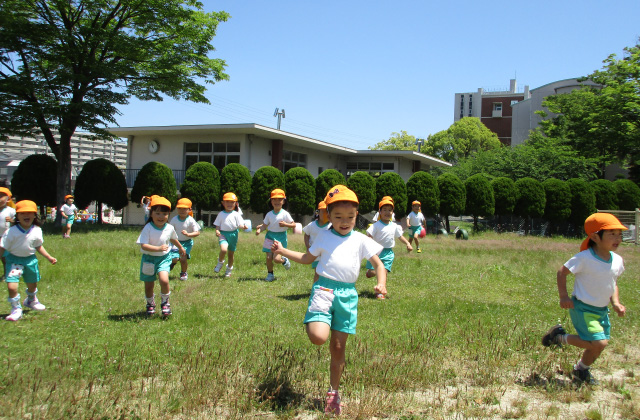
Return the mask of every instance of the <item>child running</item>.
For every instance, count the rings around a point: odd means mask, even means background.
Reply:
[[[304,241],[307,252],[320,232],[328,230],[330,227],[328,213],[326,209],[326,203],[322,200],[318,205],[318,219],[311,222],[303,228],[304,236]],[[319,274],[315,271],[320,259],[317,258],[311,265],[314,271],[314,277],[313,282],[315,283],[319,278]]]
[[[187,198],[181,198],[177,203],[176,207],[178,214],[172,218],[170,222],[177,234],[179,242],[185,250],[185,255],[181,256],[180,255],[177,247],[173,246],[171,250],[172,252],[172,260],[170,270],[179,260],[181,265],[180,280],[185,282],[188,278],[187,269],[194,238],[200,235],[200,227],[193,217],[190,215],[192,206],[192,202]]]
[[[157,275],[161,290],[161,311],[163,316],[170,316],[172,312],[169,300],[170,295],[169,274],[172,257],[170,243],[177,247],[181,258],[185,256],[186,252],[179,240],[174,228],[171,224],[167,223],[171,209],[171,203],[165,197],[155,196],[150,203],[150,219],[145,225],[136,243],[140,244],[142,253],[140,272],[140,280],[145,283],[146,313],[150,316],[155,314],[154,283]]]
[[[406,220],[409,231],[409,245],[414,239],[416,244],[416,253],[422,253],[419,243],[419,235],[421,231],[426,225],[426,220],[421,212],[421,202],[416,200],[412,202],[412,212],[408,215]]]
[[[403,237],[403,234],[401,226],[391,221],[394,209],[394,205],[392,201],[384,198],[379,204],[379,214],[380,220],[370,226],[366,232],[368,236],[378,243],[383,246],[383,250],[379,255],[380,260],[382,261],[387,272],[391,272],[391,270],[395,256],[393,249],[395,245],[395,239],[397,238],[406,245],[407,251],[411,252],[413,248],[407,239]],[[368,261],[366,267],[367,268],[366,277],[370,278],[377,275],[372,264]],[[376,294],[377,299],[385,299],[385,294]]]
[[[394,204],[394,200],[393,197],[389,196],[385,196],[383,197],[382,197],[381,201],[391,201],[392,204]],[[380,216],[380,212],[378,211],[377,211],[372,219],[372,220],[374,223],[378,221]],[[392,212],[392,214],[391,221],[396,222],[395,213]]]
[[[34,253],[38,252],[52,264],[56,264],[57,260],[48,253],[43,246],[43,237],[40,222],[37,217],[37,206],[33,201],[25,200],[16,203],[16,216],[17,222],[9,229],[5,231],[0,240],[0,253],[5,255],[7,266],[5,273],[8,290],[8,301],[11,305],[11,314],[4,319],[11,321],[17,321],[22,318],[23,312],[18,291],[18,283],[21,276],[27,285],[27,298],[23,301],[24,306],[36,311],[43,311],[47,308],[40,303],[37,297],[38,290],[37,285],[40,280],[38,261]]]
[[[4,233],[4,232],[10,228],[15,219],[16,210],[8,205],[8,204],[12,196],[11,192],[8,188],[4,187],[0,187],[0,238]],[[0,256],[3,266],[3,273],[0,279],[1,282],[5,277],[6,269],[6,261],[4,256]]]
[[[330,338],[330,387],[326,396],[325,413],[339,415],[341,411],[339,391],[340,381],[345,365],[345,349],[348,336],[356,333],[358,294],[355,287],[362,259],[368,259],[376,270],[377,278],[376,293],[386,294],[386,272],[383,264],[377,255],[382,251],[382,246],[361,233],[353,231],[357,219],[359,202],[355,193],[342,185],[333,186],[325,199],[332,228],[328,231],[320,232],[307,252],[305,254],[285,249],[279,241],[275,240],[272,249],[275,254],[286,256],[296,262],[309,265],[319,256],[320,260],[316,270],[320,277],[318,281],[313,285],[304,322],[309,339],[313,344],[322,345]]]
[[[245,230],[248,228],[245,223],[239,212],[238,200],[236,194],[232,192],[228,192],[223,195],[221,204],[224,210],[218,214],[214,222],[215,227],[220,246],[218,261],[213,271],[217,273],[222,269],[227,251],[229,256],[224,276],[229,278],[232,273],[234,262],[234,255],[237,248],[239,229]]]
[[[285,192],[280,189],[274,189],[270,194],[270,204],[273,210],[266,214],[263,224],[256,226],[256,235],[259,235],[263,227],[269,231],[267,231],[262,251],[266,253],[266,263],[268,274],[264,281],[270,282],[276,279],[273,272],[273,262],[281,263],[287,271],[290,267],[290,262],[287,258],[280,255],[273,256],[271,249],[274,240],[277,240],[285,249],[287,246],[287,228],[295,228],[295,223],[290,215],[283,207],[286,197]]]
[[[149,205],[151,200],[150,197],[144,196],[143,195],[140,203],[144,211],[144,220],[146,224],[149,218]]]
[[[577,382],[598,386],[598,382],[590,373],[591,366],[606,347],[610,338],[610,326],[608,304],[611,303],[614,310],[621,318],[625,315],[626,309],[620,302],[617,280],[624,270],[623,258],[615,252],[622,241],[622,230],[628,230],[616,217],[608,213],[594,213],[586,219],[584,227],[588,237],[583,241],[580,252],[567,261],[557,272],[557,284],[560,300],[560,307],[569,310],[572,323],[578,335],[568,335],[561,325],[554,326],[543,336],[542,344],[547,347],[553,344],[560,346],[567,344],[584,349],[581,359],[574,366],[572,375]],[[569,274],[575,274],[574,289],[570,298],[568,294],[566,282]]]
[[[71,237],[70,236],[71,228],[74,222],[77,217],[77,209],[74,203],[74,195],[65,195],[65,204],[61,205],[62,228],[62,232],[63,238],[67,239]]]

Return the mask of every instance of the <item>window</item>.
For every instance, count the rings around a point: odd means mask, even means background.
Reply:
[[[497,117],[502,117],[502,103],[500,103],[496,102],[498,103],[493,103],[493,108],[492,117],[496,118]]]
[[[285,150],[283,153],[283,171],[285,172],[290,169],[296,167],[301,167],[306,168],[307,164],[307,156],[306,154],[290,151]]]
[[[367,172],[375,178],[379,177],[382,173],[389,172],[393,172],[395,168],[393,162],[347,162],[347,177],[349,177],[357,171]]]
[[[511,100],[511,106],[512,106],[520,101],[516,100]]]
[[[185,169],[198,162],[208,162],[213,164],[220,171],[229,163],[240,163],[240,143],[210,143],[185,143]]]

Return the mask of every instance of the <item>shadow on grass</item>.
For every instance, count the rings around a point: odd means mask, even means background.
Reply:
[[[264,277],[239,277],[238,279],[237,277],[237,282],[246,282],[250,281],[265,282]]]
[[[359,298],[364,298],[377,300],[376,295],[377,294],[369,290],[363,290],[358,294]]]
[[[284,299],[290,301],[306,300],[309,299],[310,293],[304,293],[302,294],[283,295],[277,297]]]
[[[555,378],[547,378],[535,372],[525,378],[515,382],[518,384],[527,387],[535,388],[552,389],[559,389],[573,387],[577,384],[571,379]]]
[[[128,321],[134,321],[150,319],[153,316],[148,316],[145,311],[134,312],[136,313],[124,314],[111,314],[106,317],[111,321],[119,322]]]
[[[267,374],[266,378],[257,386],[257,395],[260,402],[265,403],[274,411],[278,411],[287,410],[292,408],[301,406],[305,399],[305,395],[295,390],[290,379],[292,375],[283,367],[278,369],[270,370]]]

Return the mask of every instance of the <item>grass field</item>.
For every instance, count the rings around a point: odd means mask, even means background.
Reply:
[[[276,266],[277,281],[266,284],[264,256],[260,251],[263,235],[241,234],[232,278],[212,274],[219,250],[212,229],[195,239],[187,282],[178,281],[178,268],[171,275],[173,316],[146,318],[143,285],[138,279],[140,252],[135,244],[140,228],[75,226],[70,241],[51,231],[45,237],[45,247],[59,262],[54,267],[41,258],[40,300],[48,307],[44,313],[27,312],[19,323],[0,322],[0,419],[91,419],[322,418],[323,399],[328,383],[328,345],[318,348],[309,343],[301,325],[312,280],[312,268],[294,264],[289,272]],[[571,329],[567,312],[559,309],[554,272],[579,249],[579,240],[554,239],[487,233],[462,241],[449,238],[426,237],[422,254],[408,254],[398,242],[394,270],[388,278],[388,300],[376,301],[372,290],[376,280],[360,276],[357,285],[360,295],[358,333],[347,341],[347,367],[342,382],[343,418],[452,419],[484,418],[507,419],[640,419],[640,251],[631,244],[620,248],[627,270],[620,279],[621,302],[627,306],[627,317],[612,316],[612,341],[593,369],[602,386],[592,388],[574,386],[568,376],[580,353],[577,348],[550,350],[541,346],[539,337],[559,319]],[[290,234],[290,248],[303,250],[302,236]],[[5,299],[0,307],[3,318],[10,311]]]

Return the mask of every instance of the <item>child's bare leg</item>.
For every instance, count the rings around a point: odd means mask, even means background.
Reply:
[[[146,281],[144,282],[145,288],[145,297],[150,298],[154,296],[154,290],[155,282],[151,281]]]
[[[414,238],[416,246],[416,248],[417,248],[421,247],[419,245],[419,235],[420,234],[416,233],[413,238]]]
[[[234,256],[235,252],[233,251],[228,251],[228,261],[227,266],[229,267],[233,267],[234,261]]]
[[[305,323],[305,327],[308,337],[313,344],[317,345],[321,345],[325,343],[329,337],[331,332],[329,324],[322,322],[310,322],[306,324]]]
[[[170,291],[170,289],[168,272],[164,271],[162,271],[158,273],[158,277],[160,285],[161,293],[167,295]]]
[[[180,257],[181,271],[183,272],[187,272],[188,266],[188,260],[186,256],[186,254],[184,257]]]
[[[349,334],[333,330],[331,331],[330,350],[331,355],[330,376],[330,382],[332,390],[338,390],[340,385],[340,380],[344,369],[345,363],[346,344]]]
[[[224,243],[220,244],[220,250],[219,254],[218,261],[224,261],[227,253],[228,248],[228,244]]]
[[[608,340],[600,340],[590,341],[582,340],[579,336],[575,335],[567,335],[567,344],[569,344],[586,350],[583,352],[582,359],[583,364],[590,366],[594,363],[608,344]]]
[[[11,283],[7,283],[8,292],[9,298],[15,298],[18,294],[18,287],[19,283],[17,282],[13,282]]]
[[[276,255],[273,259],[274,262],[281,264],[284,262],[283,257],[280,255]]]
[[[266,264],[268,272],[273,272],[273,255],[271,252],[267,252],[269,253],[266,253]]]

